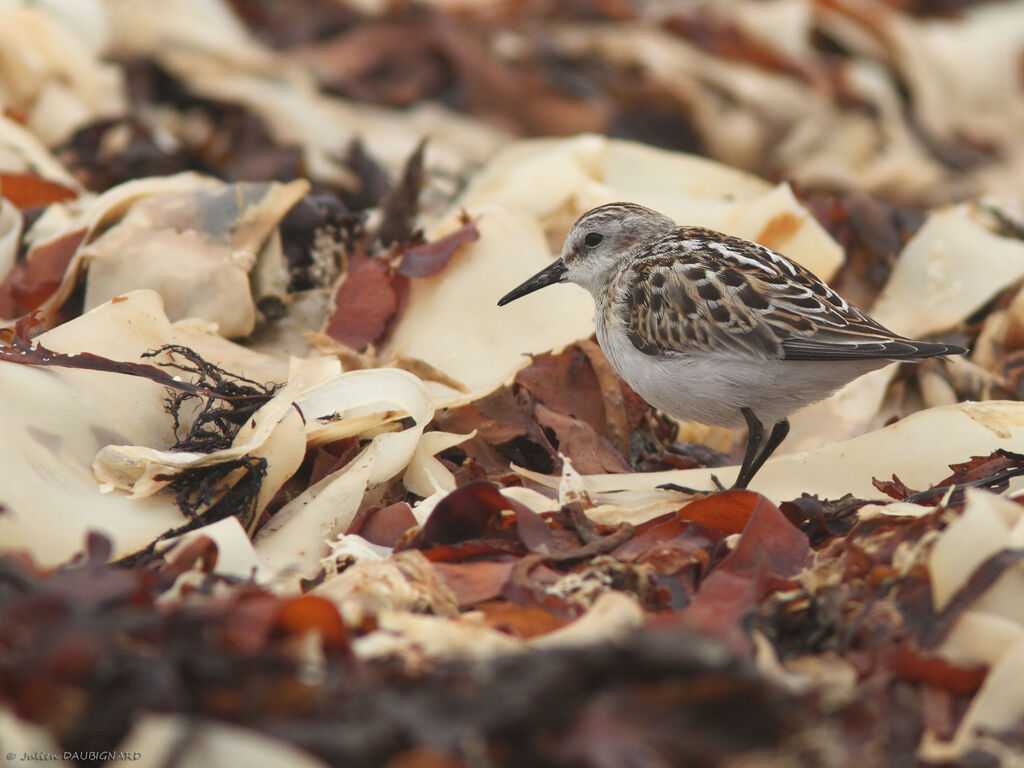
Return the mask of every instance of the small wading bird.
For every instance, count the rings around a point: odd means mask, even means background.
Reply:
[[[889,363],[966,352],[961,346],[911,340],[894,333],[855,308],[804,267],[759,244],[699,227],[677,226],[669,217],[635,204],[613,203],[590,210],[578,219],[567,236],[560,258],[499,299],[499,307],[553,283],[573,282],[589,290],[595,301],[595,323],[598,342],[620,376],[650,404],[679,419],[732,428],[747,426],[750,435],[734,488],[745,488],[789,432],[788,416],[799,408],[822,399],[855,378]]]

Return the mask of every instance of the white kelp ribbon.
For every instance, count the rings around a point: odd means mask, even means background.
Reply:
[[[404,471],[405,486],[415,494],[426,496],[455,489],[455,480],[449,471],[434,457],[434,453],[461,442],[466,436],[422,432],[435,413],[431,396],[420,379],[400,369],[373,369],[345,372],[305,392],[295,401],[306,420],[307,435],[311,443],[321,443],[353,436],[371,437],[370,441],[351,462],[319,481],[285,506],[255,538],[257,552],[266,564],[280,571],[287,569],[308,577],[315,575],[328,548],[327,541],[349,525],[360,506],[367,488],[388,481]],[[415,424],[400,430],[384,431],[408,416]]]

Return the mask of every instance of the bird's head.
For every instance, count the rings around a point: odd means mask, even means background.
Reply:
[[[560,282],[573,282],[587,289],[596,297],[624,259],[628,258],[638,247],[671,231],[676,225],[670,218],[645,207],[629,203],[611,203],[591,210],[581,216],[572,227],[565,241],[560,258],[515,288],[499,300],[498,305],[502,306],[548,285]]]

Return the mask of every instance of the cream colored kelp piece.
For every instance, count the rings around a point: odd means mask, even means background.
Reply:
[[[87,195],[69,203],[51,205],[26,235],[32,245],[27,260],[64,238],[84,233],[82,244],[75,251],[56,290],[38,308],[45,315],[50,315],[67,300],[83,269],[87,269],[85,307],[89,310],[123,293],[144,287],[160,292],[170,319],[197,318],[216,323],[221,336],[238,337],[252,333],[256,316],[253,291],[276,282],[272,273],[283,271],[277,225],[309,188],[308,181],[227,183],[199,174],[187,172],[170,176],[136,179],[113,187],[98,197]],[[12,326],[16,318],[7,318],[0,325]]]
[[[127,555],[186,522],[171,494],[159,492],[180,472],[248,456],[267,459],[267,473],[254,509],[257,515],[298,466],[309,443],[346,434],[371,441],[356,459],[286,507],[260,537],[260,550],[275,569],[318,561],[327,551],[324,540],[339,533],[361,502],[366,489],[402,473],[410,489],[425,495],[454,488],[454,480],[433,455],[463,439],[446,433],[422,433],[434,413],[431,397],[416,376],[386,368],[342,374],[335,359],[277,360],[228,342],[197,322],[169,323],[156,293],[141,291],[126,294],[37,338],[40,345],[69,354],[87,351],[120,361],[152,363],[141,355],[167,344],[185,345],[226,370],[257,380],[285,384],[238,434],[230,448],[208,454],[167,451],[176,440],[165,404],[167,389],[149,379],[87,370],[47,368],[0,362],[0,429],[6,437],[0,444],[0,485],[5,513],[0,516],[0,550],[28,550],[43,566],[63,563],[81,550],[87,531],[98,531],[113,540],[113,558]],[[395,421],[411,415],[416,426],[405,430]],[[344,509],[328,509],[331,499],[343,499]],[[329,491],[317,504],[311,503],[324,487]]]
[[[34,133],[0,112],[0,172],[21,174],[31,173],[74,190],[80,190],[80,184],[49,151]]]
[[[404,486],[421,497],[455,490],[454,478],[433,455],[469,437],[439,432],[422,432],[434,415],[433,399],[422,381],[409,373],[398,369],[373,369],[344,373],[305,392],[295,400],[306,420],[309,439],[314,443],[361,434],[377,433],[355,458],[302,493],[278,512],[256,537],[256,551],[267,564],[281,572],[289,570],[306,577],[312,577],[321,569],[321,561],[329,552],[328,540],[342,532],[353,519],[368,488],[384,483],[404,471]],[[414,425],[403,430],[395,429],[397,419],[412,417]]]
[[[135,200],[121,202],[128,207],[115,223],[107,222],[103,231],[80,250],[88,266],[85,303],[88,310],[126,291],[144,287],[160,292],[171,320],[196,316],[216,323],[223,337],[241,337],[253,332],[256,312],[251,293],[249,274],[281,219],[309,189],[308,181],[226,184],[188,174],[182,179],[194,181],[192,189],[165,191],[161,180],[151,180],[147,191],[137,187]]]
[[[162,490],[186,470],[203,468],[247,458],[265,460],[267,467],[254,508],[262,510],[280,487],[298,468],[305,454],[305,433],[301,417],[293,407],[293,399],[299,387],[290,383],[284,387],[246,423],[236,436],[231,447],[208,453],[162,450],[142,445],[108,445],[100,450],[93,462],[93,470],[104,491],[115,489],[129,492],[133,498],[150,496]],[[240,469],[223,481],[224,490],[234,484],[244,471]]]
[[[52,146],[68,138],[75,129],[104,117],[114,117],[124,113],[127,107],[122,68],[103,59],[108,38],[108,20],[101,0],[79,0],[75,2],[4,0],[0,5],[0,106],[26,116],[26,123],[32,133],[46,144]]]
[[[976,204],[963,204],[938,209],[930,213],[922,227],[909,241],[895,264],[889,281],[872,309],[873,316],[905,334],[917,336],[940,332],[953,326],[979,309],[994,296],[1024,277],[1024,240],[994,234],[992,216]]]
[[[215,454],[168,453],[162,449],[175,443],[171,419],[165,409],[167,390],[155,382],[139,377],[76,369],[43,368],[2,362],[0,380],[0,424],[6,437],[1,446],[0,481],[6,513],[0,517],[0,545],[4,550],[26,549],[45,566],[64,562],[81,550],[86,532],[98,531],[113,541],[113,558],[130,554],[169,530],[187,523],[171,495],[155,493],[179,472],[190,467],[205,466],[247,454],[268,459],[268,469],[256,508],[261,509],[298,465],[305,451],[304,428],[290,401],[274,398],[238,436],[234,448]],[[141,355],[167,344],[186,345],[223,368],[270,381],[285,381],[290,371],[286,362],[266,358],[224,341],[196,324],[170,325],[156,293],[141,291],[123,296],[38,337],[38,342],[51,350],[72,354],[87,351],[120,361],[153,363]],[[100,482],[107,483],[106,493],[101,492]]]
[[[0,516],[0,549],[29,551],[39,563],[49,566],[65,562],[82,549],[85,533],[96,530],[112,540],[116,558],[143,547],[162,533],[187,522],[176,506],[156,497],[133,501],[123,494],[101,494],[91,468],[96,453],[109,443],[173,444],[171,425],[163,408],[165,388],[147,379],[81,370],[44,368],[1,362],[0,367],[0,479],[6,513]],[[119,360],[139,360],[142,353],[166,343],[189,343],[169,326],[155,294],[147,293],[104,306],[39,337],[38,342],[58,352],[74,353],[89,351]]]
[[[0,741],[5,751],[5,761],[4,768],[12,764],[9,755],[20,757],[26,754],[33,755],[41,753],[47,755],[46,763],[53,768],[67,768],[69,764],[61,758],[62,752],[57,746],[53,737],[43,726],[20,718],[5,705],[0,706]]]
[[[568,139],[537,139],[518,142],[508,147],[477,174],[455,207],[471,210],[486,203],[529,214],[541,225],[555,253],[559,251],[565,235],[577,216],[598,205],[621,200],[638,203],[659,210],[682,224],[705,226],[757,241],[783,251],[827,281],[843,261],[842,251],[805,208],[797,202],[786,185],[773,186],[760,178],[706,158],[653,148],[642,144],[594,135],[586,135]]]
[[[992,734],[1014,729],[1024,715],[1024,699],[1021,695],[1020,682],[1024,677],[1024,609],[1020,597],[1024,584],[1024,564],[1018,561],[1010,566],[960,614],[938,650],[939,654],[958,666],[970,668],[984,665],[989,668],[983,684],[971,702],[950,741],[943,741],[930,731],[925,732],[919,753],[925,761],[956,762],[980,742],[993,743]],[[945,529],[933,547],[928,561],[936,612],[946,608],[954,596],[989,558],[1024,547],[1024,508],[1019,503],[984,491],[968,490],[966,505],[962,514]]]
[[[151,58],[182,81],[192,93],[241,105],[262,118],[278,142],[301,147],[311,178],[342,185],[352,183],[352,176],[340,158],[347,143],[357,137],[364,141],[373,156],[395,171],[425,135],[432,141],[428,165],[448,176],[463,176],[469,165],[482,162],[508,139],[500,132],[435,105],[420,104],[401,111],[356,104],[322,93],[313,74],[291,57],[283,56],[256,41],[226,3],[216,0],[166,0],[156,12],[151,4],[128,0],[105,0],[112,54],[127,57]],[[178,121],[169,121],[163,126],[170,136],[182,129]]]

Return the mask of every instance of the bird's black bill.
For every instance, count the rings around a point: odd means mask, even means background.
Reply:
[[[562,282],[567,270],[564,261],[560,258],[503,296],[498,302],[498,306],[503,306],[515,300],[549,285]]]

